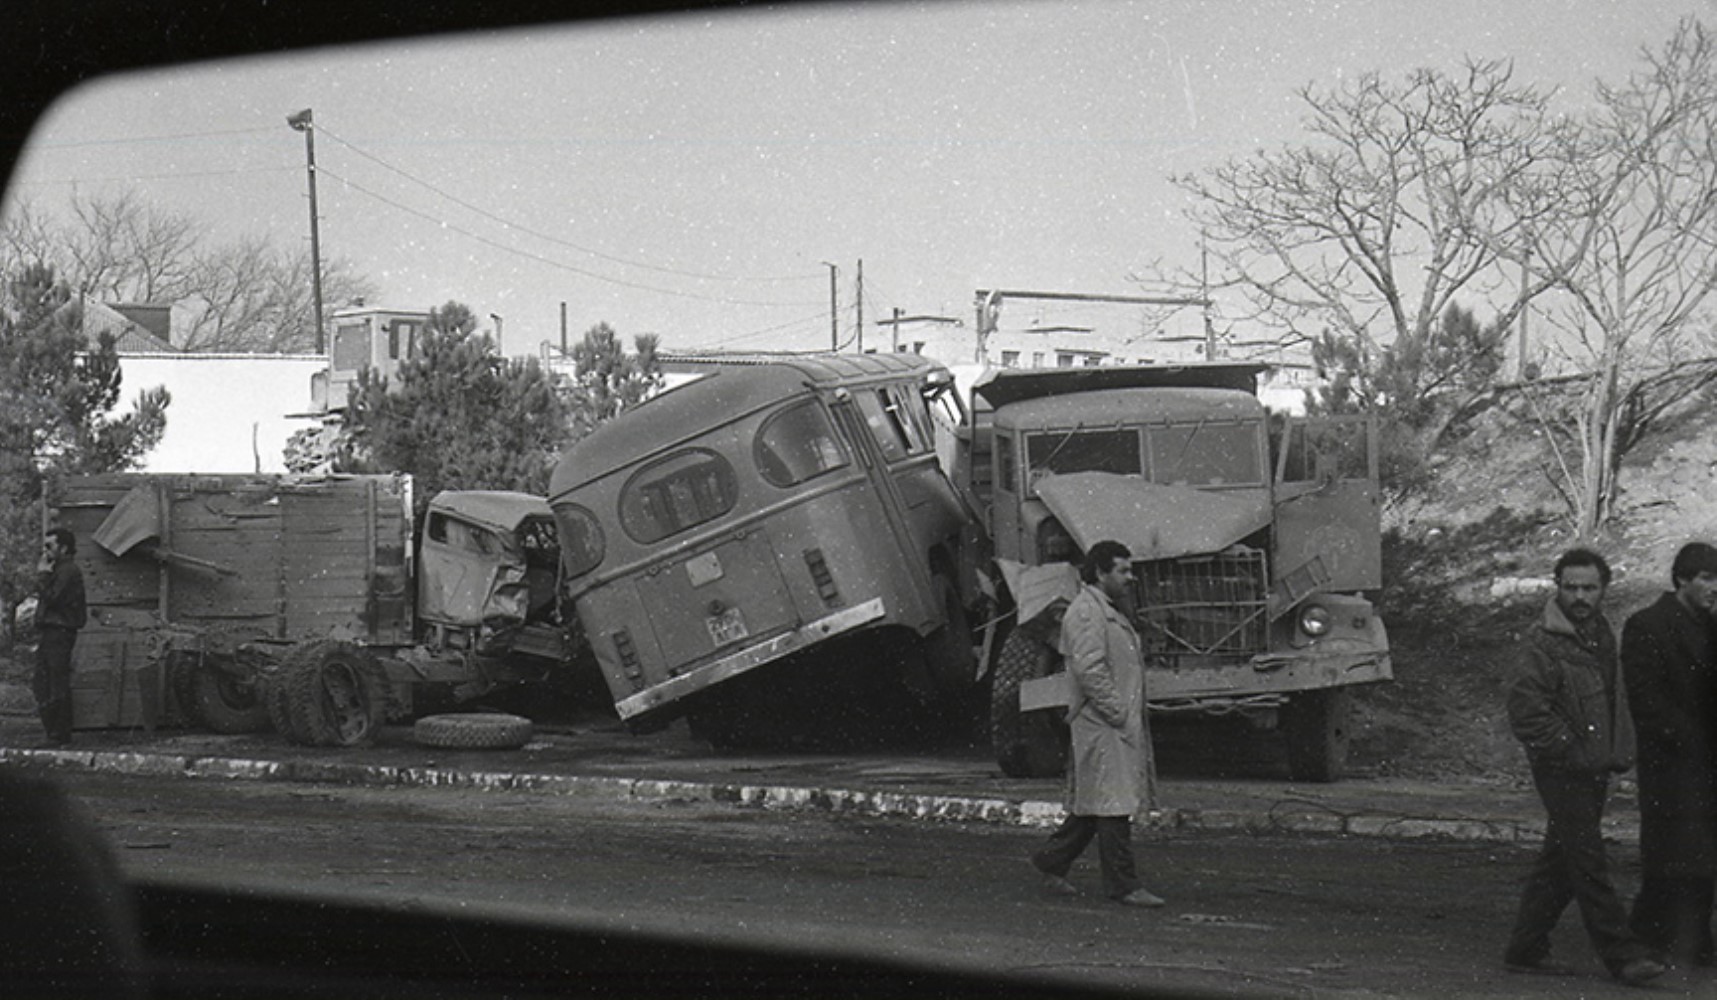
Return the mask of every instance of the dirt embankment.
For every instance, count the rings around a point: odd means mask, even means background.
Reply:
[[[1386,509],[1385,590],[1380,601],[1394,652],[1395,682],[1363,693],[1354,744],[1355,765],[1382,773],[1427,777],[1446,775],[1514,782],[1527,780],[1524,756],[1509,732],[1502,704],[1502,679],[1522,633],[1536,620],[1549,593],[1548,572],[1559,554],[1574,543],[1566,505],[1555,485],[1554,454],[1533,426],[1496,412],[1481,420],[1438,464],[1436,486],[1421,498]],[[1717,395],[1690,402],[1679,418],[1646,438],[1624,462],[1616,521],[1596,544],[1616,571],[1606,610],[1618,630],[1627,616],[1653,601],[1669,584],[1669,567],[1678,548],[1692,539],[1717,540]]]

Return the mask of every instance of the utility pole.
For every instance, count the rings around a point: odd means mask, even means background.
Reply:
[[[857,291],[855,299],[857,327],[856,342],[856,353],[864,354],[863,331],[863,263],[861,257],[857,262]]]
[[[1202,313],[1205,341],[1205,361],[1210,362],[1216,361],[1216,338],[1210,314],[1210,302],[1208,292],[1208,256],[1206,243],[1201,232],[1201,275],[1200,294],[1203,301]]]
[[[822,264],[829,269],[830,281],[830,327],[831,335],[830,348],[832,352],[837,351],[839,347],[838,336],[837,269],[835,264],[826,261]]]
[[[899,335],[899,328],[902,312],[901,307],[894,307],[892,311],[892,320],[891,329],[892,333],[891,346],[892,353],[899,353],[900,348]]]
[[[307,168],[309,200],[315,332],[315,349],[318,354],[326,353],[325,331],[319,245],[319,230],[314,152],[314,130],[312,109],[307,108],[286,118],[290,128],[304,133],[306,142]]]

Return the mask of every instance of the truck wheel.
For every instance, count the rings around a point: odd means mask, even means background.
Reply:
[[[977,677],[977,658],[971,639],[970,624],[956,588],[946,575],[937,572],[932,579],[944,615],[945,625],[926,640],[922,651],[933,681],[945,692],[956,694],[970,687]]]
[[[196,712],[194,689],[194,679],[199,667],[198,658],[193,654],[183,651],[169,651],[166,655],[165,672],[168,689],[171,693],[177,717],[188,727],[196,727],[202,723]]]
[[[284,678],[288,713],[295,738],[314,746],[356,746],[372,742],[382,724],[387,705],[385,673],[363,648],[343,640],[318,640],[290,657]]]
[[[1011,777],[1052,777],[1064,773],[1068,754],[1067,733],[1050,710],[1020,712],[1018,691],[1022,682],[1051,674],[1055,654],[1046,646],[1017,628],[1009,635],[1002,648],[993,672],[991,703],[991,740],[998,764],[1003,773]]]
[[[306,741],[296,734],[289,709],[284,665],[263,674],[259,681],[262,701],[270,724],[276,733],[294,743],[302,743]]]
[[[224,734],[238,734],[263,731],[269,724],[269,715],[260,693],[260,684],[243,681],[226,671],[205,663],[197,668],[191,678],[191,699],[190,714],[212,732]]]
[[[1344,773],[1350,735],[1351,698],[1346,688],[1327,688],[1294,694],[1281,710],[1280,723],[1285,738],[1290,779],[1297,781],[1326,783],[1339,780]]]
[[[516,749],[528,743],[534,734],[534,725],[529,719],[505,713],[458,713],[427,716],[414,722],[413,735],[415,743],[429,747],[460,749]]]

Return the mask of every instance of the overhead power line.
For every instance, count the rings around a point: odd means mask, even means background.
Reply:
[[[455,225],[433,215],[408,206],[354,182],[320,165],[319,172],[355,191],[409,214],[498,250],[606,283],[638,290],[722,304],[767,307],[806,306],[815,304],[809,301],[766,301],[733,299],[653,286],[612,277],[506,244]]]
[[[43,149],[59,149],[140,143],[148,143],[249,134],[274,133],[274,128],[253,127],[240,129],[219,130],[149,136],[108,138],[73,141],[60,141],[40,143],[36,148]]]
[[[606,253],[530,227],[498,215],[442,189],[360,148],[330,131],[324,125],[319,132],[360,156],[452,202],[489,220],[546,241],[611,262],[672,275],[710,280],[738,282],[786,282],[820,278],[820,274],[748,277],[701,272],[653,264]]]
[[[19,183],[20,186],[35,185],[71,185],[116,182],[129,182],[163,180],[196,179],[223,176],[294,172],[301,168],[295,167],[267,167],[243,169],[121,176],[39,179]]]
[[[702,346],[687,349],[693,351],[718,351],[736,344],[775,334],[798,327],[808,327],[812,324],[817,324],[817,334],[821,334],[821,326],[827,322],[827,312],[818,312],[772,326],[723,338],[716,346]]]

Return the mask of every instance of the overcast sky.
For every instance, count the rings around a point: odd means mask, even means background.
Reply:
[[[37,130],[8,196],[51,211],[72,194],[133,190],[162,206],[206,218],[221,234],[269,233],[284,242],[309,240],[304,138],[284,121],[300,108],[314,108],[322,255],[346,258],[380,285],[382,304],[421,309],[458,299],[482,317],[501,315],[509,354],[559,338],[561,302],[573,336],[604,320],[626,337],[652,331],[670,348],[816,349],[829,345],[829,261],[838,267],[841,337],[851,337],[858,261],[863,260],[865,323],[893,310],[969,318],[976,288],[1139,293],[1128,277],[1157,261],[1196,267],[1197,236],[1182,219],[1185,200],[1166,178],[1303,138],[1297,88],[1376,70],[1395,75],[1420,66],[1456,70],[1464,57],[1513,59],[1517,81],[1561,88],[1568,103],[1584,99],[1596,78],[1620,80],[1689,13],[1716,24],[1711,0],[1159,0],[1147,3],[863,4],[763,9],[301,54],[115,78],[74,91]]]

